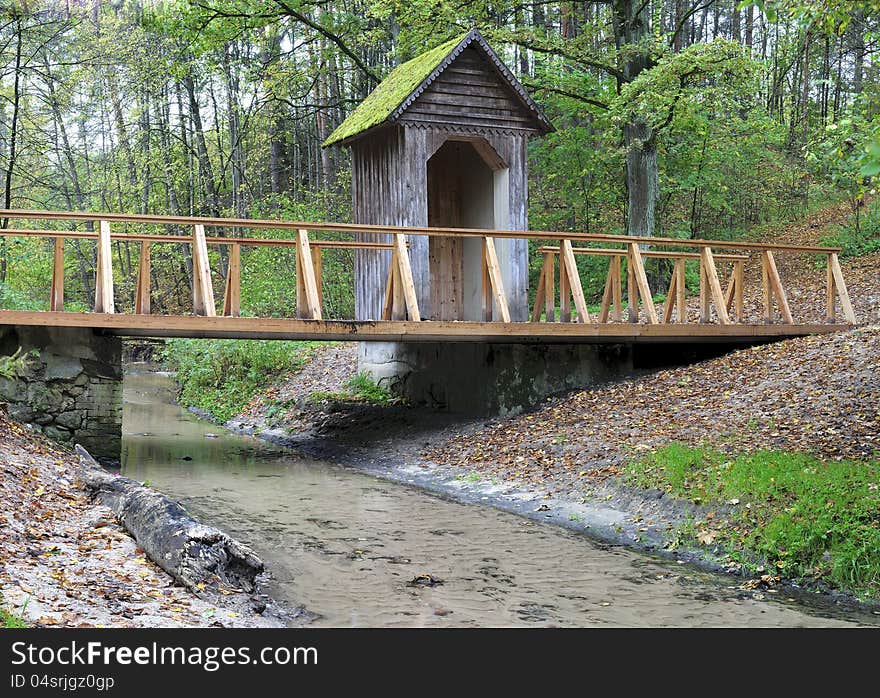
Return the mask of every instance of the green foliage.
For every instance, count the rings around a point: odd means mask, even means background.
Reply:
[[[643,487],[662,489],[679,498],[729,511],[726,522],[717,532],[717,542],[746,562],[768,561],[788,576],[821,579],[859,595],[880,597],[880,461],[823,461],[805,454],[776,451],[764,451],[732,457],[718,452],[671,443],[642,461],[628,463],[625,472],[630,482]]]
[[[738,6],[743,7],[753,5],[765,14],[770,22],[778,22],[781,16],[795,19],[803,26],[811,26],[819,29],[832,36],[839,36],[845,33],[857,12],[880,12],[880,1],[875,0],[745,0]]]
[[[366,401],[374,404],[385,405],[389,404],[394,401],[394,397],[384,388],[380,386],[365,372],[361,372],[351,378],[347,384],[347,388],[355,395]]]
[[[845,225],[839,227],[831,234],[821,239],[822,245],[841,247],[841,256],[847,257],[874,254],[880,252],[880,204],[875,202],[869,206],[863,217],[861,211],[862,206],[857,206],[855,213]]]
[[[680,52],[665,51],[656,58],[656,64],[649,70],[645,70],[624,85],[609,107],[619,127],[629,120],[633,113],[644,116],[656,130],[665,127],[681,102],[689,103],[691,108],[699,108],[715,114],[720,110],[728,111],[732,102],[736,107],[753,99],[760,75],[760,65],[749,58],[740,43],[717,37],[711,42],[694,44]]]
[[[295,315],[296,292],[295,263],[295,247],[246,247],[242,249],[241,301],[243,314],[264,317],[290,317]],[[278,218],[288,221],[314,222],[329,219],[340,220],[348,217],[348,198],[345,193],[338,195],[316,195],[297,200],[287,195],[271,195],[254,204],[250,213],[253,218]],[[323,306],[325,318],[349,319],[354,317],[354,250],[327,250],[322,253],[322,278]],[[266,238],[290,238],[291,230],[279,231],[263,230],[260,235]],[[343,233],[321,234],[323,239],[349,240],[351,236]]]
[[[35,348],[25,353],[20,346],[12,355],[0,357],[0,378],[4,378],[10,380],[19,376],[27,370],[27,363],[30,358],[37,355],[38,351]]]
[[[22,629],[27,627],[27,624],[24,619],[12,612],[11,612],[4,607],[2,594],[0,594],[0,629]]]
[[[306,342],[243,340],[170,339],[160,353],[160,358],[177,373],[177,380],[180,386],[179,400],[183,405],[196,407],[210,412],[219,422],[225,422],[240,412],[258,392],[285,374],[299,370],[308,359],[311,351],[318,343]]]
[[[347,380],[345,392],[314,391],[308,397],[308,401],[313,404],[318,404],[326,402],[364,402],[379,405],[387,405],[396,403],[399,399],[380,386],[364,371]]]

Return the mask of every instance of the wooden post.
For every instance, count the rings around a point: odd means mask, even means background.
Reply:
[[[729,314],[732,308],[738,321],[742,321],[743,317],[743,293],[744,263],[741,259],[733,262],[733,267],[725,294],[725,307]]]
[[[585,300],[581,282],[577,268],[572,246],[571,241],[567,239],[561,240],[560,255],[560,264],[566,268],[566,274],[575,305],[579,322],[584,323],[590,323],[590,318]]]
[[[604,323],[608,322],[610,312],[613,306],[612,320],[616,322],[620,322],[622,318],[622,307],[620,269],[620,256],[614,255],[609,258],[609,263],[607,277],[600,310],[599,323]]]
[[[400,275],[400,282],[405,300],[409,320],[418,322],[421,321],[417,298],[408,254],[406,236],[403,232],[394,234],[394,243],[397,256],[397,265]]]
[[[742,322],[744,318],[744,261],[740,260],[734,262],[734,278],[735,282],[734,301],[734,307],[735,315],[738,321]]]
[[[241,246],[237,243],[232,243],[228,263],[228,270],[224,297],[223,316],[240,317],[240,284],[241,262]]]
[[[700,323],[706,323],[710,322],[711,316],[708,282],[704,261],[701,256],[699,263],[700,282],[699,287],[700,313]]]
[[[150,284],[151,280],[151,250],[149,241],[143,240],[141,243],[139,261],[134,313],[139,314],[149,315],[151,311]]]
[[[732,310],[735,312],[737,319],[742,320],[742,303],[743,293],[742,289],[743,279],[743,269],[744,263],[739,260],[733,261],[733,266],[726,290],[724,296],[726,309],[729,314]]]
[[[686,260],[682,258],[676,260],[674,271],[677,277],[676,290],[676,323],[681,324],[687,323],[686,286]]]
[[[391,269],[392,283],[391,320],[406,320],[406,298],[404,292],[400,269],[400,265],[397,259],[396,249],[393,253],[393,265]]]
[[[839,262],[837,253],[831,253],[828,257],[828,263],[837,293],[840,299],[842,311],[847,322],[851,324],[858,324],[850,299]]]
[[[544,304],[546,288],[546,254],[540,273],[531,315],[531,322],[539,322],[541,314],[543,311],[542,305]]]
[[[621,266],[622,256],[614,256],[611,261],[612,265],[613,283],[612,289],[613,307],[612,320],[615,322],[622,322],[622,293]]]
[[[544,253],[545,282],[545,322],[554,322],[556,318],[555,293],[555,255],[551,253]]]
[[[724,293],[725,307],[729,314],[733,305],[736,288],[736,270],[734,265]]]
[[[393,249],[392,254],[388,269],[384,297],[383,307],[381,315],[381,319],[387,321],[392,320],[392,308],[394,288],[393,289],[394,277],[394,271],[397,265]]]
[[[831,254],[828,254],[826,268],[826,319],[833,322],[836,318],[836,292],[831,260]]]
[[[207,250],[207,246],[204,225],[196,223],[193,228],[192,256],[193,260],[193,284],[194,314],[204,316],[212,317],[216,316],[216,310],[213,292],[213,286]]]
[[[560,253],[559,274],[560,302],[560,322],[571,322],[570,304],[571,300],[571,295],[567,270]]]
[[[776,297],[778,308],[785,322],[789,324],[793,324],[793,320],[787,298],[781,282],[772,252],[770,250],[766,250],[762,253],[763,257],[763,272],[766,278],[769,288]],[[765,320],[768,316],[772,322],[772,305],[767,304],[768,311],[765,315]],[[768,290],[765,286],[765,299],[767,298]]]
[[[639,323],[639,298],[638,285],[635,276],[635,270],[634,265],[630,256],[627,257],[627,282],[628,304],[628,320],[632,323]]]
[[[100,221],[98,242],[95,299],[95,313],[115,313],[114,300],[114,292],[112,272],[112,256],[110,226],[108,221]]]
[[[658,324],[658,322],[651,292],[647,282],[647,278],[638,244],[634,243],[629,243],[629,257],[640,295],[643,301],[643,305],[645,309],[649,324]]]
[[[486,238],[481,239],[481,319],[485,322],[491,322],[493,319],[493,307],[492,284],[489,271]]]
[[[322,254],[322,250],[320,246],[316,246],[311,249],[312,260],[315,276],[315,283],[317,291],[317,295],[319,300],[319,306],[322,307],[323,303]]]
[[[664,305],[662,321],[665,324],[670,322],[674,308],[675,299],[677,295],[677,288],[678,279],[677,268],[679,260],[675,260],[675,265],[671,276],[670,283],[666,298]]]
[[[712,299],[715,306],[717,316],[720,324],[725,325],[731,324],[729,318],[726,307],[726,302],[720,284],[712,253],[710,247],[701,247],[701,259]]]
[[[299,229],[297,233],[297,250],[296,254],[297,264],[297,306],[299,317],[316,320],[322,320],[321,307],[321,302],[317,289],[315,272],[307,230]]]
[[[600,311],[598,321],[600,323],[607,323],[608,319],[613,295],[614,277],[614,266],[616,257],[610,257],[609,263],[603,295],[600,307]]]
[[[762,271],[762,302],[764,314],[764,323],[772,323],[774,318],[772,300],[772,294],[770,285],[768,263],[766,255],[762,253],[761,257]]]
[[[50,297],[50,311],[62,312],[64,308],[64,238],[60,237],[56,237],[54,241],[53,268],[52,283]]]
[[[504,289],[500,266],[497,256],[493,238],[486,236],[484,240],[485,258],[493,293],[496,308],[502,322],[507,323],[511,323],[509,309]]]

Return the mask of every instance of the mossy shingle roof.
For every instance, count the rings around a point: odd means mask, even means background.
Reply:
[[[477,30],[473,29],[426,52],[396,67],[333,132],[323,144],[324,147],[345,142],[385,122],[392,121],[412,102],[417,93],[459,55],[461,51],[475,41],[482,47],[511,87],[549,132],[553,128],[540,109],[531,99],[522,87],[491,49]]]

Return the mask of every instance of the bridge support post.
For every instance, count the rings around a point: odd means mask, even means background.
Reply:
[[[118,461],[120,457],[122,429],[122,383],[121,338],[105,336],[84,328],[59,328],[7,326],[0,329],[0,355],[9,356],[21,348],[23,352],[35,351],[19,374],[0,378],[0,402],[5,403],[10,418],[33,425],[34,429],[62,442],[80,443],[95,456],[106,461]]]

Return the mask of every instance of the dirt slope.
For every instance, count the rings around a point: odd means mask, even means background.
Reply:
[[[579,392],[551,400],[532,413],[492,422],[479,433],[458,437],[423,452],[426,460],[505,478],[524,479],[568,490],[580,480],[615,474],[623,460],[670,441],[710,445],[733,453],[771,448],[808,452],[826,458],[867,458],[880,452],[880,327],[870,327],[837,334],[803,338],[744,350],[691,366],[660,371],[652,375]]]

